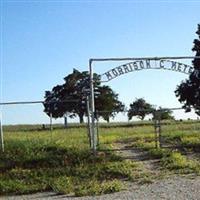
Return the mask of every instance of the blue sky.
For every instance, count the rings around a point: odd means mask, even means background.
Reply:
[[[2,90],[1,101],[43,100],[45,90],[49,90],[57,84],[63,84],[63,77],[72,72],[73,68],[80,70],[88,70],[88,58],[101,57],[130,57],[163,56],[182,56],[195,55],[191,50],[193,45],[193,41],[196,37],[197,24],[200,23],[200,2],[196,1],[83,1],[7,1],[3,0],[1,3],[1,31],[2,35],[1,40],[1,86]],[[177,84],[188,77],[187,75],[171,72],[153,70],[130,73],[108,83],[119,95],[119,97],[127,106],[136,98],[144,97],[147,101],[157,106],[170,107],[181,107],[174,94],[175,89]],[[8,106],[3,108],[4,123],[45,123],[49,120],[42,111],[42,106],[36,105],[28,106]],[[108,62],[106,63],[94,63],[94,71],[98,73],[102,73],[120,64]],[[181,113],[175,113],[178,118],[196,117],[194,114],[184,115],[182,111]],[[185,60],[184,63],[190,64],[191,60]],[[123,119],[123,116],[117,119]]]

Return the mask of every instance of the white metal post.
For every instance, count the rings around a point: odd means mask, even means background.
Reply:
[[[90,147],[92,147],[92,138],[91,131],[92,133],[91,128],[90,111],[90,101],[89,103],[90,100],[88,94],[87,96],[86,102],[87,110],[87,114],[88,128],[88,135]]]
[[[91,119],[91,129],[92,141],[92,145],[93,153],[96,154],[97,141],[96,140],[95,124],[95,118],[94,114],[95,110],[94,93],[94,88],[93,73],[92,64],[92,60],[89,60],[89,64],[90,78],[90,103]]]
[[[0,140],[1,144],[1,149],[3,153],[4,151],[4,136],[3,132],[2,119],[2,114],[0,117],[0,138],[1,142]]]
[[[50,131],[54,130],[53,129],[52,124],[52,113],[50,113]]]

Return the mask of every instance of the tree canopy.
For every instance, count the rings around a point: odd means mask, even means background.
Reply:
[[[78,116],[82,124],[84,115],[87,115],[86,100],[86,93],[89,89],[89,72],[85,71],[81,72],[75,69],[74,68],[73,72],[64,78],[65,83],[62,85],[58,85],[54,87],[51,91],[46,91],[45,94],[44,112],[48,115],[51,113],[54,118],[63,117],[67,112],[71,118],[72,117]],[[121,111],[124,109],[124,105],[118,99],[118,95],[108,86],[100,86],[100,76],[96,74],[93,75],[94,79],[95,103],[96,113],[98,110],[98,115],[95,117],[102,117],[109,122],[109,117],[114,117],[116,113]],[[101,112],[106,111],[108,112]]]
[[[124,105],[121,101],[118,100],[118,94],[113,91],[109,86],[100,86],[102,87],[98,87],[99,96],[98,94],[95,98],[96,111],[98,115],[102,117],[102,118],[108,122],[109,122],[110,117],[114,118],[117,113],[123,111],[125,106]]]
[[[175,92],[176,95],[181,103],[184,103],[183,108],[185,108],[186,112],[190,111],[192,106],[194,108],[196,113],[199,115],[200,115],[200,58],[195,58],[193,61],[194,71],[190,74],[189,79],[188,79],[184,81],[178,86]],[[196,33],[198,35],[198,39],[195,39],[193,43],[194,43],[194,48],[193,46],[192,51],[196,52],[195,56],[200,56],[200,23],[198,26],[198,29]]]
[[[143,98],[138,98],[140,99],[136,99],[131,105],[130,103],[130,107],[128,111],[128,119],[131,120],[133,116],[137,116],[137,117],[142,120],[146,117],[145,116],[153,112],[153,110],[154,110],[152,105],[146,102]]]

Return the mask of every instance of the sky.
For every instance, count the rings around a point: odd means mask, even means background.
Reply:
[[[193,46],[193,40],[198,37],[195,33],[197,29],[197,24],[200,23],[200,1],[96,1],[17,1],[1,0],[1,69],[0,79],[1,97],[0,102],[15,101],[21,101],[44,100],[44,95],[46,90],[51,90],[55,85],[64,83],[63,78],[73,71],[73,68],[82,71],[88,70],[88,59],[93,58],[119,57],[178,56],[192,56],[195,54],[191,50]],[[174,94],[174,90],[181,81],[185,80],[188,76],[177,72],[156,70],[144,70],[139,72],[133,72],[119,77],[107,83],[113,90],[119,94],[119,99],[126,104],[127,108],[136,98],[143,98],[151,104],[168,108],[181,106]],[[1,111],[4,124],[48,123],[49,119],[43,111],[43,105],[14,105],[1,107]],[[123,63],[118,62],[93,62],[94,72],[101,74]],[[196,118],[197,116],[193,113],[185,114],[182,110],[173,114],[178,118]],[[117,121],[127,120],[127,116],[121,115],[116,118]],[[181,62],[191,65],[191,60],[182,60]],[[57,123],[64,121],[60,119],[54,122]]]

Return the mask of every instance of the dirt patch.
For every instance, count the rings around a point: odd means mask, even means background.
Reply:
[[[160,172],[160,167],[159,165],[160,159],[153,159],[149,156],[148,152],[143,150],[144,149],[136,148],[130,148],[130,147],[127,143],[120,142],[116,143],[115,144],[116,149],[118,149],[116,152],[116,154],[125,159],[127,159],[139,162],[144,166],[144,169],[155,175],[158,175]]]

